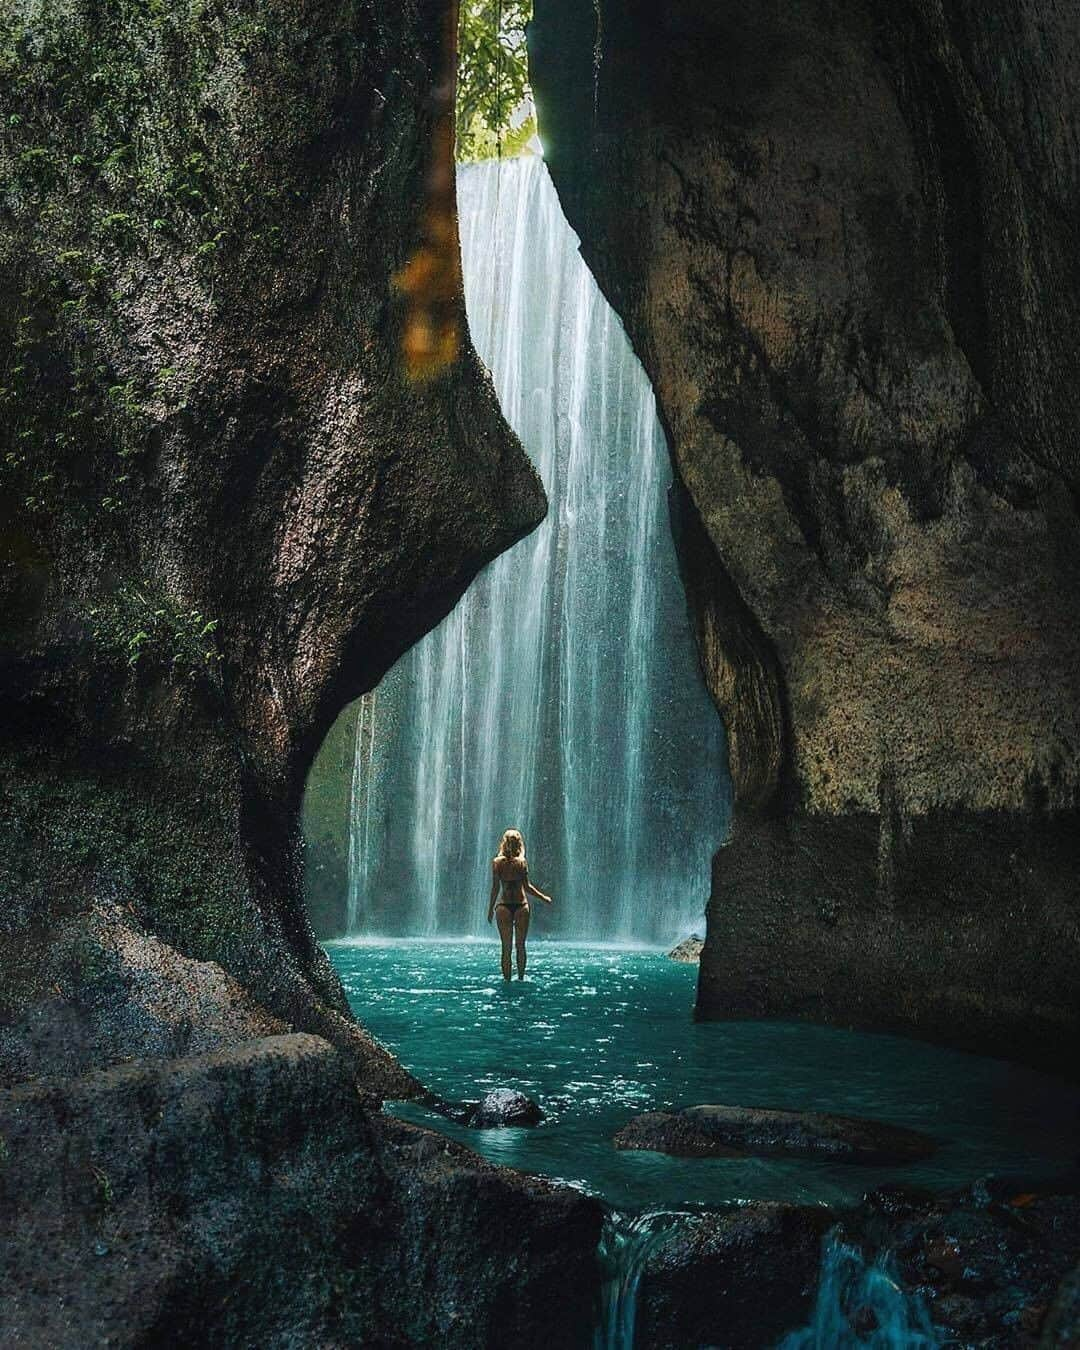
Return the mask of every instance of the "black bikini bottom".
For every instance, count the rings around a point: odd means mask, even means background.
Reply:
[[[500,900],[497,907],[504,907],[508,909],[512,915],[519,909],[528,905],[528,900],[518,900],[514,901]]]

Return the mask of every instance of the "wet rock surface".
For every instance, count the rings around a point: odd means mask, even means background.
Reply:
[[[655,387],[675,466],[674,523],[706,677],[726,724],[736,805],[732,844],[717,854],[698,1001],[701,1016],[798,1016],[893,1030],[1061,1066],[1080,1026],[1075,980],[1080,941],[1072,900],[1080,777],[1080,525],[1073,502],[1080,466],[1080,298],[1071,221],[1079,195],[1080,19],[1056,0],[1005,8],[926,0],[901,8],[868,0],[840,7],[804,0],[777,8],[683,0],[655,8],[583,0],[537,0],[530,36],[531,69],[553,179],[586,258],[625,325]]]
[[[723,1345],[734,1350],[754,1350],[775,1344],[781,1336],[804,1320],[812,1304],[817,1281],[822,1236],[834,1220],[828,1209],[763,1203],[749,1204],[731,1213],[698,1216],[676,1230],[649,1258],[641,1279],[635,1345],[650,1350],[681,1350],[689,1346]]]
[[[0,434],[0,946],[2,1342],[6,1345],[483,1345],[548,1324],[548,1343],[578,1334],[595,1235],[592,1209],[366,1109],[424,1091],[357,1023],[305,913],[298,813],[307,770],[334,717],[448,612],[479,569],[543,518],[544,494],[468,341],[454,242],[447,115],[447,54],[441,12],[360,1],[170,6],[120,0],[108,7],[0,5],[6,132],[0,143],[0,345],[5,353]],[[442,362],[416,369],[422,302],[395,282],[433,237],[431,183],[440,174],[444,270],[437,300]],[[547,1264],[580,1221],[582,1283],[567,1322],[543,1307],[514,1251],[535,1219],[534,1268]]]
[[[696,936],[692,936],[678,943],[672,950],[667,953],[669,959],[686,964],[699,964],[704,944],[704,940]]]
[[[401,652],[447,613],[479,568],[541,520],[545,496],[468,341],[459,277],[441,303],[452,337],[443,366],[418,379],[407,358],[411,309],[395,280],[426,238],[429,175],[436,153],[446,52],[435,12],[387,12],[366,0],[284,7],[276,0],[190,11],[120,0],[107,21],[50,7],[0,12],[0,38],[10,52],[10,134],[0,148],[0,176],[14,185],[0,231],[0,335],[29,334],[0,419],[0,679],[9,713],[0,730],[0,884],[8,978],[0,995],[5,1020],[57,999],[42,977],[52,939],[105,903],[185,960],[216,964],[285,1026],[324,1036],[370,1060],[304,908],[298,821],[305,774],[341,707],[376,683]],[[147,1054],[162,1043],[148,1023]]]
[[[477,1128],[486,1128],[537,1125],[543,1118],[543,1111],[533,1100],[517,1090],[505,1088],[488,1091],[468,1112],[465,1122]]]
[[[1080,1243],[1080,1199],[1071,1180],[1032,1181],[1021,1178],[989,1178],[961,1191],[938,1195],[920,1188],[892,1186],[870,1193],[859,1206],[844,1210],[754,1202],[723,1213],[687,1216],[648,1257],[641,1278],[636,1345],[653,1350],[681,1350],[688,1346],[719,1345],[757,1350],[777,1344],[785,1334],[807,1324],[816,1299],[825,1249],[840,1242],[869,1266],[887,1254],[898,1297],[922,1302],[942,1343],[1007,1350],[1075,1344],[1076,1308],[1074,1253]],[[872,1311],[853,1288],[843,1292],[829,1336],[857,1345],[879,1330]]]
[[[318,1037],[291,1035],[264,1038],[209,1055],[162,1061],[143,1060],[73,1079],[26,1084],[0,1093],[0,1210],[1,1340],[6,1346],[340,1344],[472,1347],[587,1343],[601,1210],[577,1192],[491,1166],[451,1141],[367,1110],[346,1057]]]
[[[1080,1345],[1080,1264],[1060,1284],[1051,1306],[1042,1322],[1040,1345],[1050,1350],[1054,1348]]]
[[[874,1121],[830,1114],[702,1104],[675,1112],[649,1112],[636,1117],[614,1135],[616,1147],[623,1149],[642,1149],[684,1156],[722,1156],[734,1154],[771,1154],[817,1157],[839,1162],[893,1164],[915,1161],[931,1156],[937,1149],[936,1141],[915,1131]]]
[[[97,905],[91,913],[67,924],[46,952],[40,979],[49,993],[26,1009],[20,1018],[0,1028],[0,1082],[6,1085],[47,1075],[64,1077],[148,1056],[167,1058],[195,1055],[286,1032],[287,1026],[258,1005],[249,992],[214,963],[188,960],[159,939],[131,925],[130,916],[118,906]]]
[[[891,1188],[870,1195],[855,1221],[844,1219],[840,1227],[872,1249],[888,1246],[894,1253],[904,1286],[923,1297],[946,1342],[1004,1347],[1069,1344],[1053,1340],[1055,1325],[1067,1325],[1068,1275],[1080,1246],[1080,1195],[1073,1180],[1065,1190],[1060,1182],[1033,1181],[1020,1177],[987,1180],[963,1191],[929,1199],[923,1193]]]

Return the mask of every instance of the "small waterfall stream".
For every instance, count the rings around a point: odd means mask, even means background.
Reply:
[[[808,1324],[783,1337],[775,1350],[936,1350],[943,1344],[922,1299],[901,1287],[891,1255],[886,1250],[871,1258],[833,1231],[824,1240],[816,1300]],[[598,1252],[603,1280],[593,1342],[594,1350],[635,1350],[640,1284],[651,1257],[679,1227],[693,1223],[694,1215],[683,1212],[656,1210],[628,1216],[611,1210],[606,1217]],[[716,1326],[716,1345],[724,1343],[724,1327]]]
[[[709,861],[727,831],[729,787],[723,729],[699,672],[666,512],[670,466],[651,387],[619,322],[582,261],[541,158],[528,157],[458,168],[458,197],[467,306],[474,343],[491,370],[504,412],[533,459],[550,497],[549,517],[535,532],[488,567],[442,624],[414,647],[363,702],[358,721],[352,803],[348,909],[349,931],[390,936],[462,935],[482,932],[491,860],[502,830],[514,825],[526,833],[532,876],[558,903],[542,914],[541,929],[556,936],[663,943],[702,929]]]
[[[899,1282],[891,1255],[885,1250],[872,1259],[833,1232],[825,1240],[816,1301],[809,1324],[782,1339],[777,1350],[935,1350],[943,1343],[921,1298],[905,1290]]]
[[[593,1350],[634,1350],[638,1297],[640,1282],[649,1258],[667,1240],[674,1228],[687,1217],[677,1212],[651,1211],[629,1216],[610,1211],[606,1216],[598,1253],[603,1277]]]

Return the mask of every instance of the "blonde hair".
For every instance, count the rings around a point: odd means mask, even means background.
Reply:
[[[523,837],[520,831],[516,829],[507,829],[503,834],[500,842],[497,857],[525,861],[525,845]]]

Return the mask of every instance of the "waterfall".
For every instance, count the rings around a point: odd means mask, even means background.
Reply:
[[[605,1216],[598,1253],[603,1278],[593,1350],[633,1350],[636,1328],[638,1293],[641,1279],[649,1258],[667,1239],[675,1227],[689,1216],[680,1213],[652,1211],[628,1217],[612,1211]]]
[[[373,879],[371,870],[376,860],[372,844],[372,818],[376,809],[377,789],[374,773],[377,727],[378,689],[365,695],[358,701],[353,769],[350,797],[350,811],[348,853],[349,887],[347,910],[348,931],[355,931],[358,922],[361,897],[368,894]]]
[[[557,900],[536,926],[550,935],[664,943],[701,928],[711,855],[726,836],[729,800],[725,735],[698,669],[667,516],[668,456],[650,385],[620,324],[585,267],[541,158],[459,167],[458,195],[467,309],[474,344],[491,371],[504,413],[533,459],[550,497],[549,517],[533,534],[489,565],[442,624],[408,652],[359,711],[350,844],[349,917],[351,931],[387,935],[462,935],[484,931],[491,860],[503,829],[514,825],[525,833],[532,878]]]
[[[859,1249],[832,1233],[826,1238],[816,1302],[809,1324],[781,1340],[778,1350],[904,1350],[933,1350],[942,1344],[921,1298],[901,1288],[890,1254],[883,1252],[870,1262]]]

